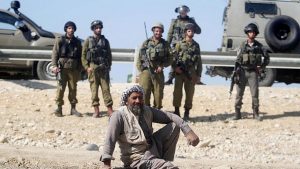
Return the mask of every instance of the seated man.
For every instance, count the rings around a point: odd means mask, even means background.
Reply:
[[[144,97],[144,90],[138,85],[136,85],[124,91],[121,98],[121,106],[119,110],[113,113],[110,119],[105,144],[100,159],[104,164],[106,168],[111,168],[111,162],[116,142],[118,142],[121,151],[121,160],[126,168],[148,169],[177,168],[169,161],[173,161],[177,143],[181,129],[190,145],[195,146],[199,143],[199,138],[188,125],[187,123],[182,120],[179,116],[172,113],[164,112],[144,105],[143,99]],[[152,122],[163,124],[167,124],[165,126],[154,133],[153,132]]]

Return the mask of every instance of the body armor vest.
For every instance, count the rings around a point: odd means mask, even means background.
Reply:
[[[94,64],[103,66],[107,68],[109,67],[108,58],[108,53],[106,41],[105,37],[102,35],[98,41],[97,43],[96,40],[94,37],[89,37],[89,45],[87,53],[87,59],[89,62],[93,62]]]

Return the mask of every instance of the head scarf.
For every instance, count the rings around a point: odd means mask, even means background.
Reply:
[[[125,106],[128,98],[133,92],[137,92],[142,94],[143,98],[144,96],[144,91],[142,87],[138,85],[135,85],[129,88],[125,89],[125,91],[123,91],[121,98],[120,104],[121,106]]]

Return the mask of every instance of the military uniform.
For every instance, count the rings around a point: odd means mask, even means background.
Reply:
[[[255,40],[254,41],[252,45],[251,45],[246,41],[242,43],[238,52],[237,59],[236,61],[241,65],[241,69],[239,72],[239,82],[237,86],[236,85],[237,95],[236,93],[235,107],[236,113],[240,114],[240,110],[242,106],[242,101],[246,85],[249,84],[251,94],[252,98],[252,107],[254,114],[254,115],[258,115],[259,107],[259,100],[258,79],[258,71],[257,67],[259,66],[263,67],[263,68],[269,64],[269,56],[267,52],[263,48],[262,44]],[[263,60],[261,59],[264,58]]]
[[[145,92],[145,104],[149,106],[150,106],[150,99],[151,93],[153,90],[154,100],[154,107],[159,109],[162,108],[162,104],[164,84],[164,76],[163,71],[159,73],[154,72],[159,66],[164,67],[166,67],[170,65],[173,59],[171,53],[170,55],[170,50],[169,43],[167,42],[162,38],[158,41],[152,39],[154,38],[150,38],[144,42],[140,50],[139,57],[137,60],[137,69],[138,69],[140,73],[139,78],[139,83],[143,88]],[[147,56],[150,64],[150,68],[146,66],[147,61],[146,58]],[[152,72],[152,76],[151,74],[150,72]]]
[[[109,87],[110,82],[109,71],[110,73],[112,62],[112,56],[109,42],[102,34],[99,39],[92,37],[93,36],[87,38],[84,43],[82,53],[82,62],[83,66],[85,69],[92,68],[93,70],[92,72],[88,74],[88,79],[90,83],[90,87],[92,95],[91,100],[92,98],[92,106],[99,106],[99,101],[98,92],[99,86],[101,87],[102,91],[103,98],[106,106],[110,108],[113,104],[113,102],[110,91],[110,85]]]
[[[57,93],[55,101],[58,106],[62,106],[64,104],[63,97],[66,86],[68,84],[69,89],[69,93],[68,98],[72,106],[73,105],[74,105],[78,102],[76,98],[77,88],[77,81],[79,80],[81,68],[81,62],[80,58],[82,49],[81,42],[76,37],[70,38],[72,39],[65,37],[67,36],[61,36],[63,37],[58,37],[55,42],[52,53],[52,65],[55,67],[61,67],[61,79],[58,83],[57,88]],[[60,65],[58,65],[58,62],[60,62]]]
[[[176,73],[175,76],[175,82],[173,96],[173,105],[177,110],[181,105],[182,95],[182,91],[183,85],[185,90],[186,96],[184,107],[186,111],[184,116],[188,117],[189,111],[192,107],[193,98],[195,87],[195,83],[193,80],[198,77],[201,77],[202,69],[202,63],[199,44],[195,41],[187,42],[185,39],[180,42],[176,44],[175,49],[177,56],[175,61],[172,66],[174,70],[178,67],[182,70],[181,74]],[[180,114],[178,110],[176,114]]]
[[[201,29],[197,23],[195,22],[194,18],[187,16],[184,18],[183,19],[180,15],[176,17],[178,18],[176,19],[172,19],[172,20],[168,33],[167,41],[170,43],[172,49],[174,50],[176,43],[177,43],[183,40],[185,36],[184,31],[185,25],[189,23],[190,23],[194,24],[195,28],[195,32],[196,34],[200,34],[201,33]],[[174,76],[175,74],[173,69],[171,68],[169,75],[169,81],[171,78],[171,83]]]

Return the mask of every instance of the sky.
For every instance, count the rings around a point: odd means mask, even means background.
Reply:
[[[163,23],[165,30],[163,37],[166,37],[172,19],[176,18],[175,8],[181,5],[187,5],[191,11],[187,14],[194,18],[203,31],[200,35],[195,35],[194,39],[199,43],[202,51],[215,51],[220,47],[223,33],[223,26],[222,22],[224,9],[227,4],[227,0],[150,0],[128,0],[124,1],[118,0],[54,0],[43,1],[39,0],[20,0],[21,6],[20,11],[46,30],[53,32],[63,33],[64,24],[68,21],[76,22],[77,28],[75,35],[80,38],[85,39],[92,34],[90,27],[90,23],[94,20],[101,20],[104,26],[102,33],[110,42],[111,48],[127,48],[136,49],[142,44],[146,37],[144,26],[144,22],[146,23],[148,36],[152,36],[151,27],[154,23],[159,22]],[[112,82],[126,82],[128,74],[132,73],[134,68],[133,64],[113,63],[111,74]],[[216,77],[212,78],[204,75],[205,71],[202,74],[204,83],[211,84],[230,84],[225,79]],[[11,0],[0,0],[0,7],[3,9],[9,9]],[[169,72],[166,68],[165,75]]]

